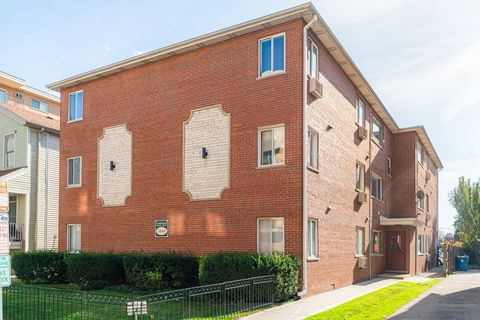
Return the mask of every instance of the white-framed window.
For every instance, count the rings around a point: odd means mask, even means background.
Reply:
[[[418,190],[422,192],[420,192],[416,193],[419,195],[423,193],[423,198],[422,196],[418,196],[417,199],[417,206],[418,208],[423,210],[425,207],[425,195],[422,190]]]
[[[430,237],[427,235],[425,235],[424,238],[425,238],[424,243],[424,250],[425,254],[429,254],[430,241]]]
[[[270,253],[275,252],[284,253],[284,218],[258,218],[257,223],[257,253]]]
[[[372,242],[371,248],[371,252],[375,254],[383,254],[383,243],[382,232],[377,230],[372,230],[372,237],[371,244]]]
[[[4,136],[4,168],[14,168],[15,166],[15,134],[9,134]]]
[[[380,121],[373,117],[372,120],[372,138],[378,145],[383,146],[384,140],[384,131],[383,126]]]
[[[308,257],[311,258],[318,258],[318,221],[317,219],[309,218],[308,221]]]
[[[82,157],[74,157],[67,159],[67,186],[72,187],[76,187],[81,186],[82,174]]]
[[[317,78],[318,76],[318,48],[314,41],[309,37],[307,41],[307,57],[308,75],[313,78]]]
[[[378,200],[383,200],[383,179],[379,176],[373,173],[372,172],[371,179],[371,196]]]
[[[364,183],[365,167],[362,163],[358,162],[356,162],[356,190],[359,191],[364,191]]]
[[[259,41],[259,76],[265,76],[271,74],[285,71],[285,33],[280,34],[261,39]]]
[[[363,101],[358,96],[356,99],[356,122],[359,126],[364,127],[365,123],[365,105]]]
[[[422,235],[418,235],[417,239],[418,249],[417,247],[418,255],[423,255],[424,251],[424,236]]]
[[[6,90],[2,89],[0,89],[0,103],[6,103],[8,98],[8,95]]]
[[[392,162],[390,157],[388,157],[387,160],[387,174],[390,176],[392,176]]]
[[[31,104],[32,108],[45,112],[48,112],[49,106],[47,103],[34,99],[33,98]]]
[[[427,214],[429,211],[430,213],[430,201],[429,197],[430,198],[428,194],[425,194],[425,205]]]
[[[68,118],[68,122],[71,122],[78,121],[83,119],[83,105],[84,97],[83,90],[73,92],[69,94],[69,101]]]
[[[423,165],[425,160],[425,154],[424,149],[421,143],[419,142],[417,142],[417,161],[421,164]]]
[[[270,127],[266,128],[260,128],[258,131],[259,150],[258,165],[261,166],[284,164],[285,160],[285,128],[282,124],[281,126]]]
[[[308,166],[309,166],[315,169],[318,169],[318,133],[314,131],[310,128],[308,131]]]
[[[365,229],[362,227],[356,227],[356,256],[362,256],[364,255],[365,247]]]
[[[70,252],[79,252],[81,249],[81,224],[68,224],[67,227],[67,251]]]

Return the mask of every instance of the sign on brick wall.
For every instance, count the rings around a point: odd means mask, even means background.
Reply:
[[[155,237],[158,238],[167,238],[169,234],[168,220],[156,220],[155,223]]]

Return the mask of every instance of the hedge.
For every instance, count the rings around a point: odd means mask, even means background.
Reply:
[[[65,257],[67,254],[62,252],[48,251],[31,251],[29,252],[19,252],[12,255],[12,268],[18,278],[28,283],[30,282],[43,283],[67,283],[67,271],[65,261]]]
[[[125,273],[123,267],[123,254],[87,252],[89,253],[84,253],[72,254],[66,257],[67,274],[69,282],[76,285],[81,289],[99,289],[111,285],[118,285],[125,282]]]
[[[291,256],[276,253],[270,254],[230,253],[218,253],[205,255],[200,258],[199,273],[200,284],[204,285],[264,275],[275,274],[275,288],[274,297],[276,301],[284,301],[295,295],[298,289],[298,285],[299,269],[301,264],[299,259]]]
[[[151,290],[176,289],[190,287],[198,285],[198,258],[191,255],[169,252],[171,253],[154,253],[144,254],[140,253],[128,254],[124,256],[124,267],[127,283],[131,284],[142,289]]]

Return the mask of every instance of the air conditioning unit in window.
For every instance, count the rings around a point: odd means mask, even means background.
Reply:
[[[358,259],[357,264],[359,269],[363,269],[367,268],[367,262],[368,260],[366,256],[362,256],[358,257]]]
[[[367,129],[363,127],[359,127],[358,130],[358,134],[359,138],[363,139],[361,140],[366,140],[368,137]]]
[[[368,197],[367,193],[360,191],[358,191],[358,202],[361,203],[366,203],[368,201]]]
[[[321,98],[323,94],[323,86],[318,79],[317,79],[313,77],[309,77],[308,82],[308,89],[310,94],[317,98]]]

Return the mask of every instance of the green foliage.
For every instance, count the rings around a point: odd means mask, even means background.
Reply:
[[[125,273],[123,267],[123,255],[112,253],[103,253],[89,252],[85,253],[72,254],[65,258],[67,269],[67,273],[69,282],[76,285],[81,289],[98,289],[103,288],[109,285],[115,285],[125,283]]]
[[[147,254],[137,253],[125,254],[123,261],[127,282],[141,289],[150,290],[156,289],[160,290],[167,289],[176,289],[189,287],[198,285],[198,258],[194,256],[177,253],[151,253]]]
[[[450,194],[450,202],[457,212],[455,219],[455,224],[456,234],[463,243],[466,250],[472,253],[474,261],[478,261],[480,246],[480,179],[476,182],[472,182],[469,178],[468,180],[463,177],[460,177],[458,185]]]
[[[300,262],[297,258],[286,255],[276,253],[270,254],[231,253],[220,253],[207,255],[200,257],[199,275],[200,283],[203,285],[265,275],[276,275],[274,297],[276,301],[286,301],[296,293],[298,288],[298,281]]]
[[[67,274],[66,265],[64,259],[67,254],[63,252],[47,251],[31,251],[29,252],[21,252],[15,253],[12,257],[12,268],[18,278],[28,283],[32,282],[41,283],[67,283]]]

